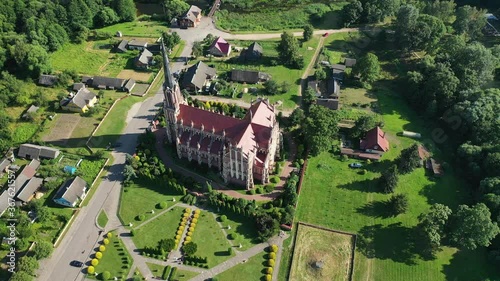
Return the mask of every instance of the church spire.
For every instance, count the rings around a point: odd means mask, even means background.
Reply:
[[[163,67],[164,69],[165,83],[168,88],[173,89],[173,78],[170,71],[169,65],[169,61],[167,51],[164,44],[163,38],[162,36],[161,42],[161,46],[163,58]]]

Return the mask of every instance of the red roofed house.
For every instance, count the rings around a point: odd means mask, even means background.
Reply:
[[[386,134],[378,126],[366,132],[366,136],[364,139],[360,140],[360,148],[361,150],[365,150],[367,152],[376,153],[385,152],[389,150],[389,143],[386,138]]]
[[[231,45],[225,40],[221,37],[217,37],[210,46],[208,50],[208,53],[219,57],[225,56],[229,56],[229,55],[231,51]]]
[[[251,189],[254,185],[254,180],[264,183],[269,183],[269,174],[273,171],[275,163],[275,157],[278,153],[280,148],[280,132],[276,118],[274,106],[267,100],[259,100],[252,104],[244,118],[239,119],[202,109],[189,106],[182,96],[178,83],[173,79],[168,66],[168,58],[163,50],[165,75],[164,94],[164,110],[167,122],[166,135],[167,141],[175,145],[178,157],[186,159],[217,168],[226,182],[239,184]]]

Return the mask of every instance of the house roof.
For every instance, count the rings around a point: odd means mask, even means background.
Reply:
[[[248,51],[262,54],[263,53],[263,49],[261,45],[256,42],[253,42],[247,49]]]
[[[7,167],[11,164],[11,161],[9,159],[5,158],[0,161],[0,174],[4,172]]]
[[[96,98],[96,95],[87,88],[81,88],[74,96],[72,99],[72,102],[80,108],[84,108],[92,99]]]
[[[75,178],[67,180],[59,189],[53,199],[57,199],[62,198],[71,203],[72,204],[74,204],[77,200],[83,196],[85,187],[86,187],[86,182],[81,178],[77,176]]]
[[[48,86],[53,86],[58,81],[58,77],[54,75],[47,75],[44,74],[40,75],[38,82],[39,85]]]
[[[117,45],[116,49],[122,51],[122,52],[126,52],[127,50],[127,48],[126,48],[129,42],[128,40],[123,40]]]
[[[81,82],[85,84],[87,84],[91,82],[92,82],[93,78],[90,76],[82,76]]]
[[[21,191],[17,194],[17,198],[22,201],[27,202],[29,201],[31,196],[40,188],[43,182],[43,178],[33,177],[25,184]]]
[[[128,91],[133,90],[131,89],[135,86],[136,82],[134,79],[129,79],[125,85],[124,84],[124,89]]]
[[[24,118],[26,118],[27,117],[29,113],[36,113],[39,109],[40,108],[34,105],[31,105],[27,110],[22,116]]]
[[[346,67],[352,67],[356,64],[357,60],[355,59],[349,58],[345,58],[344,63]]]
[[[185,87],[191,84],[195,85],[197,88],[201,89],[205,83],[208,77],[213,77],[217,74],[215,68],[212,68],[200,61],[198,63],[188,68],[182,79],[182,86]]]
[[[339,99],[337,98],[319,98],[316,100],[316,104],[319,105],[326,107],[333,110],[337,110],[339,107]]]
[[[334,64],[330,67],[334,70],[340,70],[345,71],[346,67],[346,65],[338,64]]]
[[[198,7],[194,5],[191,5],[188,11],[187,11],[180,17],[185,18],[186,18],[193,22],[196,22],[197,18],[201,13],[201,9]]]
[[[230,53],[231,45],[225,40],[221,37],[217,37],[212,43],[209,49],[214,48],[218,49],[221,53],[227,55]]]
[[[132,40],[128,42],[128,46],[141,47],[147,47],[148,43],[149,42],[133,39]]]
[[[50,158],[55,158],[59,155],[60,151],[57,149],[49,147],[44,146],[40,146],[32,144],[22,144],[19,149],[18,154],[21,157],[26,157],[24,156],[29,155],[34,159],[38,159],[39,157]]]
[[[233,81],[251,83],[256,83],[262,80],[267,80],[271,77],[266,73],[260,72],[259,71],[245,70],[237,70],[235,69],[231,71],[231,80]]]
[[[137,61],[141,62],[141,63],[146,65],[149,64],[150,60],[153,56],[153,54],[147,49],[143,49],[140,54],[136,57]]]
[[[389,150],[389,143],[386,138],[385,136],[386,134],[378,126],[366,132],[366,136],[360,143],[360,148],[363,149],[370,149],[374,147],[378,147],[384,152]]]
[[[38,160],[32,160],[29,164],[25,165],[16,178],[15,183],[15,187],[19,189],[25,185],[31,178],[33,178],[36,173],[37,168],[39,167],[40,163]]]
[[[342,80],[344,77],[345,71],[341,69],[337,68],[332,68],[332,77],[333,79]]]
[[[103,86],[110,87],[117,89],[118,88],[122,88],[125,82],[125,79],[106,77],[101,76],[97,76],[92,79],[92,85],[95,87]]]
[[[161,44],[160,44],[154,43],[156,44],[148,44],[147,48],[150,52],[154,54],[156,53],[160,53],[161,51]]]
[[[75,91],[79,91],[81,89],[85,87],[85,84],[83,83],[74,83],[72,88],[74,92]]]
[[[328,79],[327,84],[327,91],[326,95],[323,96],[327,97],[338,97],[340,94],[340,85],[336,79],[330,78],[332,79]]]

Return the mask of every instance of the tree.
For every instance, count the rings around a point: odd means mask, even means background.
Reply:
[[[492,193],[498,195],[500,195],[500,177],[491,177],[483,179],[480,183],[480,190],[483,194]]]
[[[445,236],[445,227],[452,212],[450,208],[444,205],[440,204],[433,204],[430,209],[428,213],[422,214],[418,217],[419,222],[417,226],[421,234],[425,240],[429,245],[429,250],[434,251],[440,247],[442,238]]]
[[[427,1],[426,5],[424,9],[424,12],[429,15],[434,16],[438,18],[444,22],[444,23],[449,24],[453,23],[455,20],[455,12],[456,4],[454,1],[450,0],[438,0],[436,1]]]
[[[38,242],[37,243],[34,248],[34,257],[38,260],[50,257],[51,254],[53,250],[53,245],[50,243],[42,240]]]
[[[384,21],[385,18],[389,16],[393,16],[397,10],[400,5],[400,0],[362,0],[363,8],[363,21],[369,23],[376,23]]]
[[[290,114],[289,119],[291,128],[292,127],[299,126],[304,120],[306,118],[303,110],[299,107],[298,107]]]
[[[177,32],[172,32],[171,34],[166,32],[163,33],[163,38],[164,44],[167,49],[173,49],[176,45],[180,43],[181,39]]]
[[[327,75],[323,68],[322,67],[318,67],[320,68],[316,69],[315,73],[314,76],[315,74],[315,79],[319,81],[321,80],[325,80],[327,76]]]
[[[203,55],[203,45],[201,41],[196,41],[193,43],[192,54],[195,58]]]
[[[260,241],[265,241],[277,233],[278,229],[278,223],[270,214],[266,213],[260,213],[255,217],[256,223],[256,229],[258,233],[258,237]]]
[[[189,9],[189,4],[187,3],[183,0],[163,0],[163,5],[165,9],[165,14],[167,22],[171,21],[178,16],[185,12]]]
[[[125,165],[124,168],[123,172],[124,180],[127,181],[128,181],[134,178],[137,178],[137,175],[134,169],[131,165]]]
[[[375,54],[371,53],[367,53],[365,56],[361,57],[353,68],[353,73],[355,76],[359,75],[362,82],[371,83],[378,79],[380,72],[380,66],[378,58]]]
[[[269,80],[263,83],[265,92],[269,95],[274,95],[278,93],[279,91],[279,87],[278,83],[274,80]]]
[[[309,112],[309,109],[312,104],[316,101],[316,94],[314,90],[312,88],[308,87],[304,93],[302,95],[302,103],[304,108],[306,112]]]
[[[408,209],[409,199],[408,201],[408,196],[405,194],[395,194],[397,195],[392,195],[390,199],[389,200],[389,205],[394,214],[397,215],[405,213]]]
[[[98,27],[102,27],[111,25],[119,21],[120,19],[114,10],[108,7],[105,7],[100,10],[97,13],[94,18],[94,26]]]
[[[417,144],[413,144],[413,145],[407,148],[402,150],[400,155],[397,160],[398,166],[398,171],[403,174],[407,174],[411,172],[415,169],[420,166],[422,160],[421,159],[419,155],[418,149],[418,145]]]
[[[283,81],[280,86],[280,92],[283,93],[287,93],[290,89],[291,86],[289,82],[287,81]]]
[[[482,203],[480,203],[471,207],[464,205],[460,205],[452,217],[452,230],[450,236],[450,241],[458,247],[473,250],[479,247],[485,247],[489,245],[491,240],[500,232],[498,225],[491,221],[491,215],[490,211],[486,205]]]
[[[344,27],[348,27],[353,24],[358,23],[362,15],[363,11],[363,7],[361,2],[356,0],[356,1],[351,2],[343,7],[342,10],[341,14],[342,20]]]
[[[482,30],[487,22],[486,17],[483,15],[487,12],[484,10],[478,10],[477,8],[466,5],[459,7],[456,11],[456,19],[453,25],[455,31],[459,34],[465,34],[470,40],[474,40],[478,38],[482,35]]]
[[[414,48],[413,47],[414,42],[412,39],[413,34],[412,34],[416,27],[419,15],[419,11],[414,5],[408,4],[400,7],[397,13],[395,24],[395,28],[397,41],[400,47],[406,50],[410,50]]]
[[[304,41],[308,41],[312,38],[314,31],[314,27],[313,29],[312,25],[308,24],[309,25],[305,25],[303,29],[303,37]]]
[[[307,137],[307,142],[312,155],[317,155],[322,152],[330,149],[337,135],[338,129],[337,123],[338,121],[338,117],[336,112],[325,107],[313,105],[310,108],[309,113],[304,123],[304,132]]]
[[[374,128],[377,124],[378,123],[375,115],[363,115],[356,120],[355,123],[354,127],[350,131],[352,139],[353,138],[360,138],[364,137],[365,133],[370,130]]]
[[[190,256],[194,255],[196,253],[197,249],[197,244],[193,242],[186,243],[188,244],[183,245],[182,249],[185,255]]]
[[[169,252],[173,250],[175,246],[175,240],[173,239],[161,239],[158,244],[158,249],[159,247],[160,251],[162,250],[166,252]]]
[[[281,39],[276,49],[277,49],[278,55],[280,60],[284,65],[295,68],[303,68],[303,58],[300,56],[298,43],[296,38],[292,34],[285,32],[281,35]]]
[[[19,271],[22,271],[27,273],[30,275],[34,276],[39,266],[37,259],[35,257],[25,256],[21,258],[20,258],[18,263],[18,267]]]
[[[382,173],[381,181],[381,185],[385,193],[393,193],[395,190],[397,186],[399,178],[398,174],[398,170],[396,165],[391,165],[387,170]]]
[[[108,271],[104,271],[102,274],[103,281],[104,280],[110,280],[111,278],[111,273]]]
[[[13,274],[9,280],[12,281],[31,281],[33,280],[33,276],[27,273],[22,271],[18,271]]]
[[[136,16],[136,12],[135,3],[131,0],[112,0],[112,1],[111,5],[116,12],[117,16],[119,17],[121,21],[129,22],[134,21]]]

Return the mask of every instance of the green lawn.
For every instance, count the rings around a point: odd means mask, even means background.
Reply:
[[[148,263],[148,262],[146,263],[152,274],[157,277],[161,277],[165,268],[165,266],[160,265],[152,263]]]
[[[67,43],[59,50],[51,54],[50,58],[50,62],[54,70],[62,71],[65,70],[74,70],[81,74],[87,74],[92,75],[101,73],[101,68],[106,62],[110,55],[109,50],[95,50],[93,47],[94,42],[90,41],[88,42],[84,42],[80,44],[73,44]]]
[[[224,4],[221,10],[216,12],[217,21],[216,23],[218,27],[231,32],[247,31],[274,31],[302,29],[304,25],[312,23],[315,28],[322,29],[340,28],[340,9],[348,2],[336,2],[329,5],[318,3],[304,4],[300,5],[281,3],[277,6],[273,6],[266,2],[266,4],[249,9],[239,10],[236,9],[226,10]],[[324,16],[316,19],[313,15],[319,10],[324,11]]]
[[[133,239],[135,244],[138,249],[142,249],[147,246],[148,247],[156,247],[159,240],[164,239],[174,239],[175,237],[177,227],[182,217],[183,212],[183,208],[176,207],[156,218],[152,221],[136,229],[134,229],[135,233]],[[141,222],[134,222],[137,227]]]
[[[120,239],[120,238],[114,236],[110,239],[110,243],[106,247],[106,251],[103,252],[103,256],[99,263],[95,268],[95,271],[99,274],[97,277],[98,280],[102,280],[101,274],[105,271],[109,271],[112,277],[116,276],[119,278],[123,278],[127,276],[130,270],[133,260]],[[96,279],[96,277],[91,275],[86,276],[91,279]]]
[[[103,228],[105,227],[108,221],[108,218],[105,211],[103,210],[102,209],[98,216],[98,225]]]
[[[302,47],[299,49],[304,58],[304,69],[291,69],[281,65],[272,66],[272,61],[278,61],[276,49],[278,42],[277,40],[259,41],[264,50],[264,57],[256,62],[242,62],[238,60],[228,61],[224,59],[210,58],[202,59],[206,63],[215,66],[219,75],[227,73],[233,69],[258,70],[270,74],[275,81],[280,85],[284,82],[289,83],[289,90],[285,93],[281,93],[270,96],[265,96],[272,102],[283,101],[283,108],[292,109],[296,107],[300,100],[298,93],[298,86],[305,69],[313,57],[315,50],[319,42],[319,37],[315,36],[311,40],[304,42]],[[246,85],[238,83],[234,83],[231,87],[237,87],[236,95],[242,93],[244,87],[262,89],[262,84]],[[256,94],[247,93],[242,95],[242,99],[249,102],[253,99],[254,101],[258,97],[264,94],[260,91]],[[237,46],[246,47],[252,42],[248,41],[230,41]],[[230,93],[229,89],[222,94],[226,94]],[[236,57],[240,53],[235,53]]]
[[[160,36],[164,32],[169,30],[165,23],[161,22],[143,21],[136,21],[132,22],[128,22],[120,23],[110,26],[99,29],[99,31],[108,32],[114,35],[118,31],[122,32],[123,36],[132,37],[147,37],[156,38]]]
[[[227,215],[227,221],[222,223],[228,235],[235,233],[239,235],[239,238],[233,241],[233,244],[238,247],[241,242],[242,247],[237,250],[244,251],[259,243],[256,239],[257,233],[254,227],[254,221],[253,219],[237,215],[231,212],[226,213],[217,213],[218,221],[221,215]],[[231,226],[231,230],[227,229],[227,226]]]
[[[174,280],[183,281],[187,281],[193,278],[199,274],[195,272],[183,270],[177,269],[175,276],[172,276],[171,279]]]
[[[231,281],[235,280],[242,281],[250,281],[261,280],[260,276],[261,277],[265,275],[262,271],[263,271],[265,267],[266,258],[267,252],[263,252],[259,254],[250,258],[247,262],[237,265],[222,273],[216,276],[218,281]]]
[[[192,241],[198,245],[198,249],[195,255],[203,257],[207,257],[208,261],[207,263],[210,269],[211,268],[218,264],[219,264],[233,256],[234,254],[230,256],[228,254],[228,248],[231,247],[215,219],[211,214],[202,211],[195,229],[193,235]]]
[[[124,224],[131,222],[136,226],[141,222],[136,222],[136,217],[141,214],[145,215],[146,219],[152,217],[151,210],[155,210],[155,212],[161,212],[157,208],[157,204],[164,201],[168,203],[168,207],[173,205],[172,199],[175,198],[177,203],[182,196],[177,195],[166,189],[164,183],[146,180],[142,179],[138,179],[123,191],[121,198],[121,202],[119,214]]]
[[[433,127],[426,124],[410,109],[402,98],[382,87],[376,93],[385,125],[383,129],[387,133],[391,145],[390,150],[383,158],[381,162],[365,165],[367,171],[366,175],[360,175],[346,166],[355,160],[340,162],[337,157],[326,152],[310,159],[303,183],[296,216],[298,220],[337,229],[358,233],[359,237],[357,247],[354,280],[478,280],[487,276],[492,277],[492,268],[488,266],[485,255],[482,250],[465,252],[446,247],[433,259],[423,258],[415,245],[414,229],[419,214],[426,212],[432,203],[443,203],[455,209],[459,203],[466,203],[466,188],[452,169],[447,169],[444,177],[437,180],[428,179],[423,168],[418,169],[410,174],[401,176],[396,193],[403,193],[408,195],[410,203],[408,213],[394,217],[389,215],[384,203],[390,196],[379,192],[376,185],[376,180],[401,150],[415,142],[409,138],[397,137],[396,133],[404,129],[422,133],[423,137],[422,142],[432,150],[439,161],[451,161],[446,155],[433,146],[430,138]],[[325,209],[318,206],[330,206]]]

